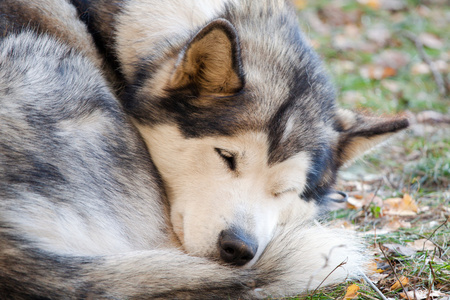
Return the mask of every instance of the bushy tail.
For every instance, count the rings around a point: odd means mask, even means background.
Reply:
[[[293,295],[315,288],[326,278],[325,284],[342,281],[351,277],[358,277],[358,268],[364,260],[359,242],[350,235],[342,231],[329,229],[316,225],[308,225],[300,222],[281,228],[256,265],[250,269],[238,269],[220,265],[203,258],[192,257],[176,250],[156,250],[131,252],[115,255],[87,257],[58,255],[36,248],[30,243],[9,233],[6,227],[0,227],[0,293],[9,299],[23,299],[33,297],[42,297],[58,299],[82,298],[149,299],[161,298],[168,299],[237,299],[249,299]]]
[[[348,279],[359,278],[367,260],[362,241],[351,232],[340,229],[331,229],[318,224],[308,224],[297,222],[279,229],[278,233],[266,249],[262,257],[255,266],[261,277],[269,278],[265,285],[255,291],[259,297],[277,296],[275,297],[294,295],[323,286],[344,281]]]

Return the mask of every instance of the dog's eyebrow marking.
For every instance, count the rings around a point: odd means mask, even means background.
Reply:
[[[218,154],[225,162],[230,170],[232,171],[236,171],[236,154],[224,149],[216,148],[213,149],[218,153]]]
[[[294,128],[295,122],[295,118],[294,116],[290,116],[287,121],[286,121],[284,130],[283,131],[282,136],[280,140],[280,143],[287,141],[291,133]]]

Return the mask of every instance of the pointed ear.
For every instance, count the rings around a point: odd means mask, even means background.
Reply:
[[[233,25],[228,21],[224,19],[216,19],[208,24],[198,32],[192,40],[187,45],[180,55],[174,71],[169,81],[169,90],[175,90],[187,88],[194,88],[200,95],[219,94],[232,94],[237,92],[243,88],[244,84],[244,78],[241,63],[239,43],[237,33]]]
[[[338,153],[339,165],[343,165],[352,161],[361,156],[366,152],[387,139],[397,132],[408,127],[409,123],[408,119],[404,117],[392,117],[388,118],[384,117],[375,117],[357,113],[344,109],[337,110],[336,119],[339,129],[339,139],[337,151]]]

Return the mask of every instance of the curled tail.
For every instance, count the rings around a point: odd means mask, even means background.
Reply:
[[[54,299],[80,298],[153,299],[157,298],[172,299],[238,299],[251,299],[295,295],[318,287],[324,280],[326,284],[334,283],[359,276],[358,268],[364,260],[359,242],[343,231],[325,228],[315,225],[307,225],[299,222],[281,228],[256,265],[249,269],[239,269],[221,265],[204,258],[193,257],[178,251],[165,249],[144,251],[137,251],[105,256],[91,256],[59,255],[35,247],[24,239],[10,234],[6,227],[2,227],[0,239],[0,293],[8,298],[15,299],[36,298],[41,297]]]

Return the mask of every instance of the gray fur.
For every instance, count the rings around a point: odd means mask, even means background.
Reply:
[[[321,203],[334,183],[337,169],[345,163],[374,145],[369,140],[376,137],[382,139],[408,126],[406,118],[367,118],[361,115],[352,118],[360,120],[345,128],[349,120],[343,119],[336,104],[334,89],[317,55],[304,39],[291,3],[285,0],[252,1],[248,0],[196,1],[171,1],[137,0],[131,1],[115,0],[109,5],[100,0],[88,2],[73,0],[98,40],[105,41],[106,51],[123,79],[118,85],[123,86],[121,97],[127,112],[141,125],[151,127],[161,124],[176,124],[187,138],[227,135],[233,136],[245,130],[263,131],[269,136],[269,164],[277,164],[303,151],[311,155],[313,165],[308,175],[308,187],[301,197]],[[202,95],[197,86],[173,90],[164,78],[168,78],[175,70],[168,65],[178,63],[197,34],[220,18],[229,21],[235,34],[242,76],[245,84],[239,93],[228,95]],[[353,144],[368,144],[361,148]]]
[[[102,64],[85,29],[78,30],[80,25],[67,1],[61,0],[32,1],[29,11],[23,1],[5,1],[0,4],[1,23],[0,56],[0,295],[9,299],[49,298],[54,299],[105,298],[128,299],[170,298],[211,299],[248,299],[292,295],[316,288],[325,277],[329,276],[326,283],[333,283],[359,276],[359,268],[365,260],[359,240],[342,231],[329,229],[311,221],[314,216],[303,219],[298,216],[287,217],[277,226],[272,238],[258,260],[247,268],[232,267],[206,257],[195,257],[185,251],[173,236],[169,214],[171,209],[162,180],[141,137],[129,118],[130,109],[125,113],[99,68]],[[289,86],[276,80],[294,76],[279,62],[275,61],[266,68],[245,71],[248,90],[239,98],[250,103],[259,97],[257,86],[263,92],[288,93]],[[310,93],[333,93],[325,90],[316,57],[306,46],[293,43],[294,47],[282,43],[277,51],[307,51],[307,61],[302,62],[300,76],[307,74],[311,91],[297,95],[306,103],[297,105],[313,110],[305,114],[313,121],[323,105],[311,104]],[[249,3],[242,6],[224,8],[222,16],[234,24],[242,42],[244,69],[261,61],[251,61],[250,52],[261,50],[256,41],[251,47],[245,32],[256,34],[257,23],[245,24],[247,18],[258,10]],[[238,112],[240,128],[268,128],[282,105],[277,98],[265,97],[263,103],[244,112],[222,101],[220,106]],[[287,18],[292,27],[294,15],[282,2],[264,6],[267,16],[275,16],[270,26],[277,27],[280,21]],[[183,31],[181,39],[169,42],[179,51],[199,28]],[[318,123],[311,130],[300,128],[307,138],[327,131]],[[74,45],[68,33],[72,32],[87,43]],[[112,6],[103,10],[118,13],[119,1],[110,1]],[[57,6],[64,18],[50,13]],[[21,4],[21,10],[9,10],[11,4]],[[199,130],[198,136],[212,134],[205,128]],[[204,119],[207,124],[215,114],[205,114]],[[265,85],[264,81],[272,79],[277,86]],[[263,82],[249,80],[261,74]],[[160,116],[171,115],[162,108]],[[119,82],[129,90],[129,82]],[[26,23],[31,15],[37,21]],[[144,123],[152,124],[151,120],[139,119]],[[280,73],[280,79],[269,77]],[[115,24],[110,19],[104,25]],[[271,32],[276,36],[278,31],[272,28]],[[282,31],[281,37],[291,33]],[[168,52],[177,53],[170,46]],[[155,123],[169,122],[161,119]]]

